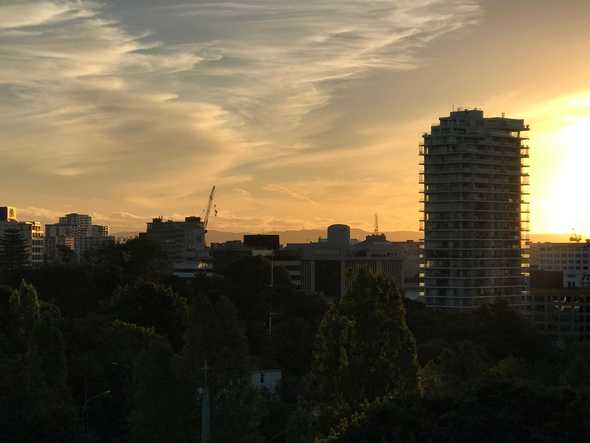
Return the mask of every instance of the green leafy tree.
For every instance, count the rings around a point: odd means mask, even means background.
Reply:
[[[278,312],[280,308],[280,300],[285,296],[292,296],[293,290],[286,272],[283,268],[276,266],[272,267],[270,261],[261,257],[246,257],[231,264],[225,271],[225,283],[224,294],[236,307],[245,323],[249,347],[252,354],[262,356],[271,354],[272,344],[269,339],[268,330],[269,312]],[[273,275],[273,282],[271,288],[271,270]]]
[[[181,350],[188,316],[188,307],[185,299],[177,295],[172,289],[156,283],[143,281],[139,281],[134,284],[119,288],[110,302],[112,315],[121,320],[148,328],[153,327],[156,333],[167,337],[175,350]]]
[[[436,359],[431,361],[421,369],[421,378],[424,394],[430,397],[441,398],[456,397],[462,395],[469,386],[468,382],[475,380],[483,376],[485,371],[491,366],[492,362],[483,348],[470,341],[463,341],[450,346],[444,349]]]
[[[13,290],[9,299],[9,308],[8,321],[9,337],[16,351],[24,352],[29,344],[30,338],[35,326],[39,320],[41,304],[37,292],[33,286],[23,280],[17,289]]]
[[[171,263],[158,243],[146,236],[141,236],[129,240],[124,243],[109,243],[105,247],[91,252],[84,260],[92,267],[96,284],[110,293],[116,288],[140,280],[159,282],[165,277],[170,275],[172,271]]]
[[[547,353],[547,343],[535,330],[531,323],[519,312],[513,309],[504,300],[479,306],[468,318],[469,328],[466,332],[472,341],[483,347],[492,359],[502,359],[512,356],[517,356],[532,361],[540,359]]]
[[[248,347],[246,338],[238,318],[237,310],[229,300],[222,296],[215,299],[203,294],[194,297],[191,308],[191,319],[187,331],[183,356],[187,388],[192,392],[205,385],[205,376],[210,395],[211,421],[211,433],[214,441],[255,441],[257,437],[257,429],[262,417],[262,399],[259,394],[249,383]],[[194,408],[186,408],[194,412],[189,419],[193,424],[193,429],[199,429],[199,411]]]
[[[61,318],[58,310],[52,305],[43,305],[38,320],[33,329],[29,347],[25,360],[25,394],[28,398],[27,414],[30,421],[26,428],[30,430],[34,441],[62,441],[71,437],[75,430],[76,418],[76,412],[67,383],[68,374],[63,336],[60,327]]]
[[[131,418],[131,442],[182,442],[195,441],[191,437],[197,435],[197,430],[190,430],[190,423],[186,423],[186,415],[183,410],[193,393],[181,380],[177,368],[176,358],[169,344],[164,339],[157,339],[152,341],[149,347],[138,359],[135,371],[137,386],[134,398],[134,408]]]
[[[362,270],[353,282],[350,290],[340,303],[333,306],[326,314],[320,326],[315,349],[310,380],[310,389],[319,403],[335,409],[333,413],[336,417],[341,413],[349,413],[365,402],[370,402],[387,395],[400,399],[415,398],[420,392],[417,357],[414,338],[405,321],[405,311],[401,296],[393,282]]]
[[[154,333],[153,328],[146,328],[119,320],[115,320],[100,328],[98,332],[96,347],[91,353],[92,370],[87,370],[85,357],[77,363],[82,363],[82,373],[76,374],[78,379],[85,383],[84,376],[94,374],[91,380],[86,380],[86,390],[90,393],[100,393],[108,389],[110,393],[88,404],[88,426],[100,441],[122,441],[131,434],[131,413],[136,403],[135,393],[138,386],[136,382],[139,361],[143,357],[154,340],[165,340]]]
[[[415,398],[402,403],[392,397],[384,397],[371,402],[366,402],[351,416],[344,419],[335,427],[326,439],[321,439],[320,442],[343,443],[354,443],[358,442],[369,443],[397,442],[410,443],[415,443],[423,441],[438,441],[429,438],[429,423],[425,419],[428,411],[424,411],[419,400]]]
[[[67,382],[68,375],[64,341],[61,328],[62,320],[59,310],[51,304],[40,302],[35,288],[23,281],[18,288],[12,291],[8,305],[8,321],[7,334],[10,339],[11,346],[0,360],[4,388],[0,394],[0,413],[4,421],[3,432],[6,436],[4,441],[66,441],[72,437],[75,427],[75,410]]]

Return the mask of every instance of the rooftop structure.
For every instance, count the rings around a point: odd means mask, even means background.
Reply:
[[[17,220],[16,210],[17,209],[13,207],[9,207],[5,206],[6,207],[0,207],[0,222],[15,221]]]

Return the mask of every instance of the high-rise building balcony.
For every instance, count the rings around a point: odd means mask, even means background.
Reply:
[[[424,134],[419,153],[422,157],[420,164],[419,181],[422,186],[420,204],[424,215],[420,221],[420,229],[424,232],[423,267],[423,292],[427,305],[435,307],[448,306],[468,309],[491,297],[505,297],[509,303],[522,306],[526,287],[528,248],[529,208],[526,187],[529,182],[528,167],[529,147],[522,142],[527,139],[520,134],[528,129],[523,120],[502,118],[485,118],[481,110],[461,110],[440,119],[440,124],[431,128],[430,134]]]

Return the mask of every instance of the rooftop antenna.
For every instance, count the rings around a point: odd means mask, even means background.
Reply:
[[[374,215],[374,234],[377,235],[379,234],[378,219],[378,215],[376,212]]]

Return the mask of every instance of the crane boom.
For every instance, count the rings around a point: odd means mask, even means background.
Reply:
[[[207,207],[204,218],[203,225],[203,226],[206,232],[207,228],[210,213],[213,203],[213,202],[215,191],[215,186],[213,186],[210,193]]]

